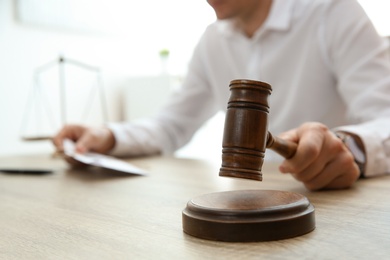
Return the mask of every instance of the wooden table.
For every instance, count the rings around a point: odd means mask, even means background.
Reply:
[[[218,177],[219,162],[214,162],[164,157],[139,158],[130,160],[130,162],[151,172],[148,176],[120,176],[97,169],[81,170],[70,170],[61,159],[54,159],[49,156],[19,156],[0,159],[0,167],[47,167],[55,170],[53,174],[36,176],[0,174],[0,259],[7,259],[272,259],[390,259],[390,176],[359,181],[352,189],[337,191],[309,192],[290,176],[278,173],[275,165],[269,163],[263,166],[263,182]],[[308,197],[316,209],[316,229],[311,233],[295,238],[271,242],[241,243],[218,242],[203,240],[187,235],[182,231],[181,213],[189,199],[206,193],[241,189],[272,189],[298,192]]]

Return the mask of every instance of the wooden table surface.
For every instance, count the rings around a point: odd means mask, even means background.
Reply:
[[[42,167],[54,169],[54,173],[46,175],[15,175],[0,173],[0,259],[268,259],[390,259],[390,176],[361,180],[351,190],[310,192],[290,176],[278,173],[275,165],[267,162],[263,167],[263,182],[219,177],[218,172],[220,162],[216,162],[166,157],[133,158],[130,162],[149,171],[149,176],[123,176],[96,169],[84,169],[72,170],[60,159],[54,159],[47,155],[0,157],[0,168],[9,167]],[[295,238],[271,242],[237,243],[209,241],[196,238],[183,233],[181,215],[188,200],[196,196],[212,192],[242,189],[266,189],[292,191],[305,195],[315,207],[316,221],[316,229],[311,233]]]

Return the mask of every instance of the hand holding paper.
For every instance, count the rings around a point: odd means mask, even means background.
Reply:
[[[106,155],[95,153],[89,152],[82,154],[75,152],[75,143],[68,139],[65,139],[63,144],[64,150],[64,154],[75,160],[84,164],[95,166],[117,171],[131,174],[142,175],[146,175],[147,172],[131,164],[121,160]]]

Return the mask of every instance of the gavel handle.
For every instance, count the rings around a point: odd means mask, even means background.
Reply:
[[[282,139],[276,136],[274,137],[269,131],[267,135],[267,140],[266,147],[276,152],[281,155],[285,158],[288,159],[294,156],[295,153],[297,148],[297,144],[293,142]]]

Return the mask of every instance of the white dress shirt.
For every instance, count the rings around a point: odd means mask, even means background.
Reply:
[[[343,129],[357,134],[362,138],[367,155],[366,177],[390,172],[390,67],[387,42],[377,34],[372,24],[356,0],[274,0],[267,20],[250,39],[237,29],[232,21],[226,20],[216,21],[207,28],[195,50],[188,70],[188,74],[181,89],[173,95],[165,108],[155,117],[135,122],[110,124],[117,141],[112,154],[121,156],[144,155],[158,152],[171,153],[187,143],[198,128],[218,111],[226,109],[229,96],[229,82],[234,79],[248,79],[264,81],[270,84],[273,89],[270,99],[269,131],[275,135],[298,126],[305,122],[314,121],[323,123],[332,129]]]

